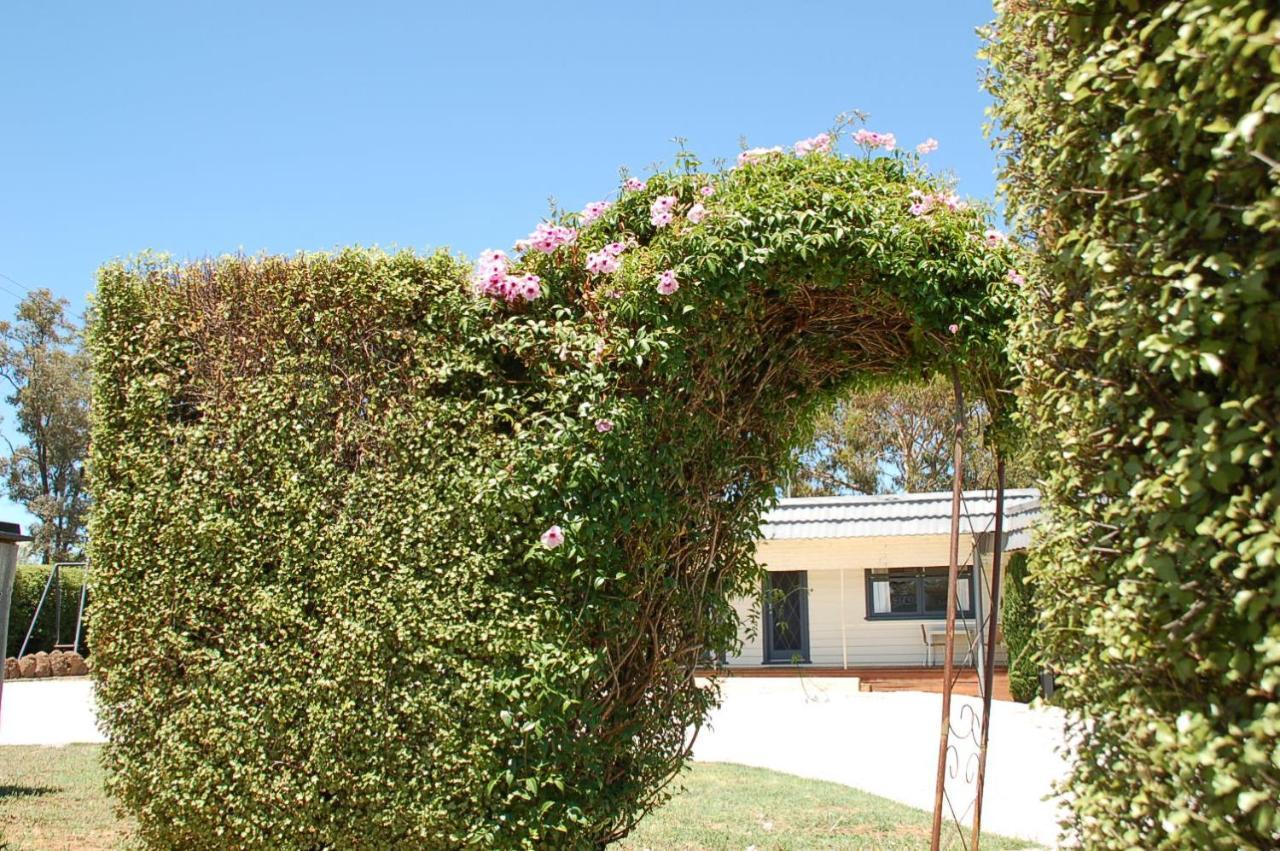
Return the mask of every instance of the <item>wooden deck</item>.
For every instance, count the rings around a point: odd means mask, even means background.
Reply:
[[[859,690],[864,692],[915,691],[941,694],[943,682],[943,669],[939,667],[852,667],[848,668],[804,665],[770,665],[766,666],[728,667],[713,671],[709,669],[698,672],[703,676],[786,678],[807,677],[859,677]],[[953,690],[953,694],[978,696],[978,682],[976,669],[962,668]],[[994,672],[993,697],[1000,700],[1011,700],[1007,669],[998,666]]]

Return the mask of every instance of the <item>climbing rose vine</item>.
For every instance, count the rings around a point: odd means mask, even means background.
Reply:
[[[666,795],[717,692],[694,684],[693,667],[735,645],[740,621],[729,599],[759,589],[753,556],[760,519],[818,409],[852,382],[907,380],[933,369],[958,368],[979,393],[1001,384],[1003,329],[1009,314],[1012,244],[987,244],[982,207],[944,207],[913,217],[913,193],[950,193],[912,154],[883,146],[843,157],[834,134],[744,155],[733,169],[709,173],[685,150],[676,169],[626,181],[606,198],[538,224],[512,251],[486,250],[472,265],[449,255],[364,251],[212,260],[178,266],[149,256],[102,270],[94,325],[94,645],[110,790],[135,817],[142,842],[168,848],[596,848],[620,837]]]

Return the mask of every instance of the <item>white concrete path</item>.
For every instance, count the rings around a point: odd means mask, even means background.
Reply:
[[[844,784],[932,812],[940,728],[941,695],[912,692],[859,693],[851,680],[739,678],[723,682],[723,701],[695,742],[694,760],[738,763]],[[1056,804],[1044,800],[1054,780],[1066,773],[1067,762],[1056,750],[1063,740],[1063,713],[1053,709],[1033,709],[1015,702],[993,702],[983,813],[983,829],[1052,846],[1056,836]],[[972,786],[964,783],[966,765],[976,766],[976,747],[971,741],[957,746],[958,777],[948,780],[948,793],[954,800],[972,801]],[[981,703],[973,698],[955,697],[952,706],[953,728],[967,730]],[[968,825],[972,811],[966,811],[963,822]]]
[[[101,742],[105,739],[97,729],[92,684],[87,677],[5,681],[0,699],[0,745],[60,745],[85,742]]]
[[[932,810],[940,717],[940,695],[911,692],[859,693],[856,680],[739,678],[724,681],[722,706],[714,712],[695,744],[694,759],[750,765],[848,785],[925,810]],[[1062,741],[1062,712],[1050,709],[1034,710],[1019,704],[997,701],[993,705],[983,829],[1052,845],[1056,835],[1055,805],[1045,800],[1053,780],[1066,772],[1066,762],[1055,750]],[[96,725],[91,681],[86,678],[11,681],[5,684],[0,712],[0,745],[57,745],[104,740]],[[969,800],[962,779],[973,745],[958,747],[959,778],[949,781],[954,797]],[[969,708],[978,706],[975,699],[956,697],[952,706],[955,727],[968,727]]]

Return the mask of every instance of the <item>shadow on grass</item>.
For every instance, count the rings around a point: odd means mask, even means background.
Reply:
[[[59,787],[46,786],[0,785],[0,800],[29,798],[60,793],[64,790]]]

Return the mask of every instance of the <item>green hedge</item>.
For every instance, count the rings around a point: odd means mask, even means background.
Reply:
[[[1011,693],[1015,700],[1028,703],[1039,694],[1039,652],[1035,640],[1037,621],[1034,587],[1028,580],[1027,557],[1025,552],[1017,552],[1010,556],[1004,581],[1001,617],[1002,630],[1008,655],[1008,670]]]
[[[1052,519],[1032,556],[1037,599],[1044,608],[1043,653],[1063,684],[1059,702],[1069,711],[1080,750],[1069,784],[1073,834],[1087,848],[1280,848],[1280,423],[1280,6],[1272,0],[1198,0],[1158,3],[1045,0],[1004,4],[988,45],[1008,208],[1039,249],[1039,265],[1028,270],[1024,309],[1017,323],[1016,357],[1025,373],[1023,409],[1037,456],[1045,461],[1044,493]]]
[[[13,657],[17,655],[31,622],[51,568],[45,565],[23,564],[17,568],[11,605],[7,640],[6,657]],[[61,641],[70,644],[74,638],[83,572],[81,568],[65,567],[59,570],[59,581],[63,594]],[[50,588],[49,594],[27,648],[28,653],[53,650],[57,635],[57,615],[54,588]],[[87,655],[88,651],[86,635],[82,634],[80,652]]]
[[[958,363],[971,378],[999,368],[1008,249],[973,207],[914,216],[912,192],[942,192],[911,157],[763,154],[731,172],[700,175],[686,154],[681,172],[650,177],[568,242],[510,264],[487,252],[476,280],[451,256],[350,250],[333,255],[228,259],[177,267],[150,259],[103,269],[90,336],[95,362],[92,457],[95,660],[111,790],[137,817],[142,838],[152,846],[189,848],[594,847],[621,836],[666,793],[715,694],[693,683],[695,664],[735,644],[738,622],[729,598],[753,588],[758,524],[818,404],[858,379],[895,380]],[[538,240],[565,241],[568,231],[544,231]]]

